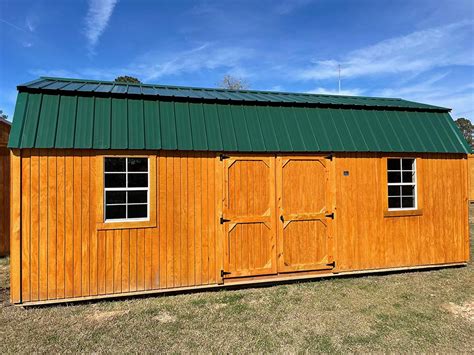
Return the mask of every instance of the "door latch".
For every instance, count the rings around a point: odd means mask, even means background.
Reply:
[[[225,219],[222,215],[220,218],[220,224],[223,224],[227,222],[230,222],[230,219]]]
[[[283,222],[284,224],[285,220],[283,215],[282,214],[280,217],[281,222]]]
[[[334,213],[329,213],[331,214],[326,214],[325,217],[329,218],[334,219]]]
[[[232,272],[227,272],[223,270],[221,270],[221,278],[222,278],[226,275],[232,274],[230,273]]]

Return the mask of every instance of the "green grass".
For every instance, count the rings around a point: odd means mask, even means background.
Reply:
[[[467,267],[374,276],[333,279],[267,287],[108,301],[30,308],[25,309],[4,303],[0,309],[0,353],[25,352],[148,352],[155,351],[178,352],[209,352],[302,351],[338,353],[353,352],[474,352],[474,267],[471,262]],[[2,297],[6,296],[8,280],[8,259],[0,259],[0,274]]]

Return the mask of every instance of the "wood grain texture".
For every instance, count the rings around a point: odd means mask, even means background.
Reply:
[[[336,261],[336,271],[344,271],[465,262],[469,256],[468,215],[468,158],[464,155],[428,154],[417,155],[420,214],[386,217],[386,156],[366,153],[338,154],[322,171],[314,168],[321,157],[313,156],[312,164],[289,163],[292,170],[284,171],[281,167],[284,159],[308,160],[308,157],[263,155],[259,156],[236,156],[222,162],[216,153],[190,152],[110,152],[32,149],[22,151],[11,164],[12,212],[10,230],[12,241],[12,299],[15,303],[88,297],[217,284],[224,282],[220,273],[232,263],[251,279],[284,272],[290,278],[292,270],[283,270],[276,261],[284,234],[278,227],[280,212],[301,223],[287,235],[294,243],[288,244],[286,253],[290,253],[290,264],[301,265],[314,264],[321,260]],[[103,197],[102,174],[104,154],[149,156],[154,172],[150,179],[153,224],[137,225],[123,223],[116,228],[103,226]],[[315,222],[322,212],[335,212],[335,220],[327,220],[324,233]],[[311,267],[301,269],[297,272],[332,272]],[[235,222],[222,225],[218,221],[222,214]],[[229,259],[229,247],[236,251]],[[264,268],[263,273],[253,271]]]
[[[468,197],[469,201],[474,201],[474,154],[469,154],[468,157],[468,186],[469,192]]]
[[[9,149],[0,146],[0,219],[0,256],[8,255],[10,251],[10,240],[9,236],[10,232],[10,153]]]
[[[336,160],[336,203],[337,245],[335,258],[338,270],[357,270],[460,262],[468,261],[466,250],[469,237],[467,227],[467,180],[465,156],[445,154],[427,154],[417,155],[417,171],[420,214],[393,217],[383,216],[386,209],[386,160],[379,155],[376,160],[374,154],[362,153],[338,154]],[[350,172],[348,176],[344,176],[344,171]]]
[[[104,229],[103,216],[103,197],[102,188],[103,154],[91,151],[53,150],[24,150],[21,171],[17,175],[22,177],[21,195],[22,217],[22,237],[21,262],[21,286],[24,302],[136,292],[164,288],[184,287],[215,283],[220,272],[216,245],[218,237],[217,230],[217,194],[216,171],[217,161],[216,154],[190,153],[185,155],[166,152],[159,155],[145,154],[151,158],[150,196],[152,200],[151,223],[129,225],[122,223],[115,228],[108,226]],[[145,152],[133,152],[142,157]],[[111,154],[123,155],[122,151]]]
[[[11,193],[10,206],[11,215],[10,246],[11,255],[10,262],[10,299],[12,303],[16,303],[20,302],[22,298],[21,295],[22,290],[21,287],[21,234],[21,205],[19,202],[21,199],[21,154],[19,150],[12,150],[10,156],[10,169],[12,176],[10,183],[10,189]]]

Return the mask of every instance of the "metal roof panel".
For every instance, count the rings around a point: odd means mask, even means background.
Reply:
[[[367,109],[338,106],[297,106],[282,104],[244,101],[242,93],[236,93],[233,98],[240,97],[240,102],[232,101],[228,93],[226,103],[202,101],[173,100],[147,96],[114,96],[64,92],[60,89],[19,93],[9,146],[15,148],[135,149],[253,152],[365,152],[418,152],[467,153],[471,150],[447,113],[439,111],[392,110],[384,107]],[[99,91],[102,84],[93,82]],[[361,97],[360,102],[369,100]],[[377,103],[384,99],[375,99]]]
[[[110,138],[111,134],[110,130],[111,118],[111,98],[96,98],[95,101],[94,113],[93,146],[94,149],[109,149],[111,146]]]
[[[129,149],[145,149],[145,130],[144,119],[143,104],[143,100],[133,99],[128,99],[128,115],[127,119],[128,125],[128,143]]]
[[[74,146],[76,148],[88,149],[92,148],[93,137],[94,117],[94,97],[78,97],[78,102],[76,118],[76,127],[74,137],[75,137]]]
[[[77,96],[60,96],[60,102],[59,109],[57,130],[56,137],[55,148],[74,148],[74,138],[75,130],[76,118]]]

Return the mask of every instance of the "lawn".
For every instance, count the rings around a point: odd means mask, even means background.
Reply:
[[[467,267],[362,277],[340,278],[257,288],[142,298],[23,309],[6,303],[0,308],[0,353],[23,352],[147,352],[156,351],[179,352],[253,352],[257,351],[366,352],[370,351],[405,352],[474,352],[474,266],[471,262]],[[8,259],[0,259],[1,296],[5,298],[8,282]]]

